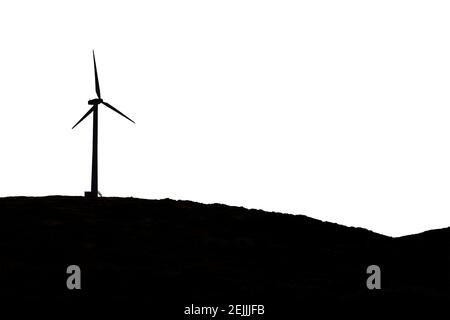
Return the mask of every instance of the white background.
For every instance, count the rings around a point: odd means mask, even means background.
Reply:
[[[88,109],[87,100],[95,97],[91,49],[95,49],[103,98],[136,121],[136,126],[104,107],[99,114],[99,189],[106,196],[186,199],[207,203],[215,202],[304,215],[343,224],[368,228],[381,233],[397,236],[450,225],[450,6],[449,1],[361,1],[250,1],[242,0],[212,1],[14,1],[0,2],[0,148],[0,196],[25,195],[82,195],[90,186],[92,117],[87,119],[75,129],[70,129]]]

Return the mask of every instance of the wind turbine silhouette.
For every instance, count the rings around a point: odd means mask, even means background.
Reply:
[[[88,104],[93,106],[89,110],[72,128],[73,129],[81,122],[91,113],[93,113],[93,137],[92,160],[91,191],[85,192],[85,197],[95,198],[99,195],[98,188],[98,158],[97,154],[98,148],[98,106],[102,104],[116,112],[130,121],[136,123],[121,112],[108,103],[104,101],[101,97],[100,89],[97,70],[94,50],[93,52],[93,56],[95,76],[95,87],[97,98],[89,100]]]

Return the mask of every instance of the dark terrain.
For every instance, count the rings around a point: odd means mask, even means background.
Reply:
[[[52,196],[35,198],[24,197],[0,198],[0,297],[4,301],[42,301],[61,304],[103,302],[111,301],[113,305],[139,304],[149,309],[167,307],[182,319],[184,307],[192,305],[266,304],[266,317],[284,312],[292,314],[307,306],[322,305],[336,305],[341,308],[368,307],[375,305],[379,307],[413,308],[419,304],[448,304],[450,300],[450,229],[442,229],[400,238],[391,238],[362,229],[323,222],[303,216],[267,212],[217,204],[207,205],[186,201],[113,198],[86,199],[81,197]],[[66,287],[66,267],[73,264],[80,265],[82,272],[82,289],[70,291]],[[381,290],[368,290],[366,286],[366,268],[373,263],[381,267]]]

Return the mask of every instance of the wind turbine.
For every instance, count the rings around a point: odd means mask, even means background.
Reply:
[[[93,50],[93,56],[95,76],[95,87],[97,98],[89,100],[88,104],[93,106],[89,110],[72,128],[73,129],[81,122],[90,114],[93,113],[93,136],[92,159],[92,166],[91,187],[91,191],[85,192],[85,197],[95,198],[99,195],[98,188],[98,159],[97,155],[98,147],[98,106],[102,104],[134,123],[134,121],[129,118],[121,112],[108,103],[104,101],[101,97],[100,89],[95,58],[95,54]]]

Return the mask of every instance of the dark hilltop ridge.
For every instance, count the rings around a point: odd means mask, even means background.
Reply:
[[[442,229],[399,238],[391,238],[364,229],[347,227],[302,216],[267,212],[217,204],[206,205],[188,201],[162,200],[147,200],[131,198],[110,198],[88,199],[80,197],[51,196],[47,197],[18,197],[0,198],[0,295],[2,299],[52,301],[64,303],[93,301],[140,302],[150,306],[170,305],[173,312],[183,314],[184,306],[197,305],[265,304],[267,314],[289,310],[294,312],[303,306],[326,302],[335,303],[343,307],[408,305],[410,309],[417,303],[450,303],[450,229]],[[367,269],[371,264],[381,267],[381,290],[369,290],[366,285]],[[66,286],[68,265],[78,265],[81,269],[81,290],[68,290]]]

